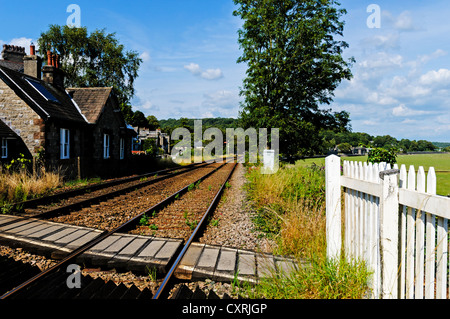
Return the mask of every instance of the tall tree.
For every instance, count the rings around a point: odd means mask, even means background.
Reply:
[[[349,46],[346,42],[335,39],[343,34],[344,23],[340,19],[347,11],[338,8],[339,4],[333,0],[233,0],[238,7],[233,14],[242,18],[244,26],[238,31],[239,37],[238,41],[243,52],[237,63],[247,63],[247,75],[243,82],[241,94],[244,98],[240,115],[241,123],[244,127],[267,128],[280,128],[280,153],[288,156],[312,154],[320,150],[321,141],[318,134],[320,130],[348,124],[348,113],[332,113],[330,109],[325,110],[319,105],[331,103],[334,90],[342,80],[352,78],[350,69],[353,59],[345,61],[342,56],[343,50]]]
[[[157,119],[154,115],[149,115],[151,116],[147,116],[147,119],[150,131],[151,130],[155,130],[161,127]]]
[[[127,123],[131,123],[133,120],[134,112],[133,112],[131,104],[127,103],[121,103],[120,106],[120,108],[124,117],[124,118]]]
[[[132,125],[136,127],[143,128],[148,128],[149,124],[149,123],[143,112],[139,111],[134,112],[132,119],[130,123]]]
[[[89,35],[86,27],[78,28],[71,28],[67,26],[50,25],[49,30],[42,33],[38,41],[41,54],[47,60],[47,50],[51,50],[55,53],[60,55],[61,63],[61,67],[65,72],[66,76],[65,81],[65,85],[69,87],[102,87],[113,86],[120,103],[128,103],[135,93],[134,86],[134,82],[138,75],[138,70],[142,61],[139,57],[138,53],[134,51],[125,51],[124,45],[120,44],[116,38],[114,33],[106,33],[105,29],[96,30]]]

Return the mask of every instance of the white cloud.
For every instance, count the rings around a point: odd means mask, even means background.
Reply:
[[[403,104],[400,104],[400,105],[394,108],[393,107],[392,113],[394,116],[401,117],[416,116],[430,114],[436,113],[431,111],[414,110],[407,107]]]
[[[157,66],[155,66],[154,69],[156,72],[176,72],[178,69],[174,67]]]
[[[218,79],[223,77],[223,72],[219,69],[209,69],[203,72],[202,71],[201,77],[208,80],[213,80]]]
[[[374,48],[381,49],[386,49],[384,50],[399,48],[399,35],[395,33],[387,33],[389,34],[381,35],[377,35],[365,38],[361,41],[363,46],[369,48],[376,47]]]
[[[362,122],[364,123],[362,124],[370,126],[375,126],[379,125],[379,122],[371,120],[366,120]]]
[[[440,69],[437,71],[433,70],[428,72],[420,77],[420,83],[424,84],[425,85],[434,85],[445,86],[449,84],[450,82],[450,70],[448,69]]]
[[[402,121],[401,124],[416,124],[421,123],[417,120],[410,119],[406,119]]]
[[[363,61],[359,64],[361,67],[368,68],[384,68],[401,67],[403,62],[403,58],[400,54],[390,55],[385,52],[380,52]]]
[[[214,116],[212,112],[208,111],[206,112],[205,112],[200,116],[203,118],[214,118]]]
[[[204,71],[202,70],[198,64],[194,63],[190,63],[189,65],[185,65],[184,68],[186,69],[194,75],[199,76],[204,79],[209,80],[214,80],[219,79],[223,77],[223,73],[221,69],[208,69]]]
[[[30,46],[32,41],[35,45],[37,50],[39,49],[37,43],[33,42],[34,41],[30,38],[20,37],[22,38],[15,38],[11,40],[8,44],[17,46],[24,47],[27,54],[29,54]]]
[[[415,24],[414,26],[413,20],[411,14],[411,12],[407,11],[405,11],[401,13],[396,20],[394,25],[396,29],[403,31],[411,31],[416,29]]]
[[[140,57],[143,61],[144,62],[150,61],[151,59],[149,52],[146,51],[144,52],[140,55]]]
[[[144,103],[137,107],[139,109],[145,113],[144,110],[146,111],[150,111],[150,110],[154,111],[159,109],[149,100],[145,100]]]
[[[210,107],[223,107],[227,108],[237,106],[237,97],[233,92],[226,90],[222,90],[213,93],[205,94],[203,95],[204,99],[202,103],[203,106]]]
[[[195,75],[199,75],[201,72],[200,66],[199,65],[194,63],[190,63],[189,65],[185,65],[184,68],[188,70],[190,72]]]
[[[397,16],[393,16],[391,12],[386,10],[385,9],[382,13],[382,21],[387,23],[387,25],[392,27],[392,28],[401,32],[404,31],[415,31],[420,29],[417,25],[417,24],[414,20],[411,12],[407,10],[406,10],[402,12]]]
[[[419,56],[419,61],[422,63],[426,63],[430,61],[447,55],[447,52],[441,49],[437,49],[436,51],[428,55],[425,55]]]

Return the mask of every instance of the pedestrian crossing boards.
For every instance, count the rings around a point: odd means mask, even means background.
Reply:
[[[236,278],[240,280],[255,282],[260,278],[270,276],[276,272],[289,273],[299,265],[294,259],[244,250],[198,243],[193,243],[182,259],[175,273],[179,279],[196,280],[210,279],[216,281],[231,281]],[[116,233],[101,241],[77,257],[76,262],[81,265],[128,271],[147,274],[151,270],[156,270],[158,275],[164,276],[184,246],[183,239],[161,238],[137,235]],[[12,247],[20,247],[31,252],[50,258],[62,259],[78,248],[101,236],[105,232],[95,229],[15,216],[4,215],[0,217],[0,244]]]

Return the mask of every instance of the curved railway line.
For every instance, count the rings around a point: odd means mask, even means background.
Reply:
[[[0,258],[0,299],[160,299],[167,298],[177,279],[176,272],[182,269],[182,278],[186,278],[183,272],[192,257],[194,251],[198,252],[195,260],[199,260],[200,252],[226,256],[230,252],[224,248],[200,246],[196,242],[206,227],[211,214],[217,206],[237,164],[228,162],[191,165],[183,168],[165,170],[85,188],[69,193],[56,195],[52,197],[21,203],[22,213],[21,219],[17,220],[12,217],[0,223],[0,231],[10,229],[20,231],[30,225],[30,234],[38,234],[50,226],[38,224],[44,220],[52,224],[55,229],[62,224],[72,227],[90,227],[97,230],[89,234],[91,238],[69,252],[58,256],[61,260],[55,265],[39,272],[29,267],[13,265],[12,259]],[[130,256],[144,255],[155,245],[159,250],[158,255],[167,254],[165,264],[156,267],[162,280],[156,292],[152,292],[148,289],[141,290],[133,286],[129,288],[99,278],[95,279],[89,276],[81,276],[81,287],[69,287],[67,267],[81,263],[94,263],[99,256],[94,253],[90,258],[87,256],[101,246],[110,248],[117,244],[122,253],[138,243],[142,246],[124,258],[123,264],[131,261]],[[187,292],[187,287],[181,285],[170,298],[219,298],[212,291],[208,296],[199,291]],[[230,261],[215,261],[216,266]],[[239,258],[244,259],[251,255],[246,253]],[[47,240],[53,234],[48,231]],[[163,248],[171,251],[163,253]],[[111,255],[106,257],[111,263]],[[238,255],[234,251],[234,259]]]

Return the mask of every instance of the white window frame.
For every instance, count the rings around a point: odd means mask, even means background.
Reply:
[[[124,138],[120,138],[120,160],[123,160],[125,157],[125,140]]]
[[[103,141],[103,158],[105,159],[109,159],[110,157],[110,135],[108,134],[104,134]]]
[[[5,159],[8,158],[8,143],[6,138],[2,138],[1,141],[1,158]]]
[[[61,154],[60,155],[60,159],[69,159],[70,157],[70,130],[62,128],[60,130],[60,150]]]

